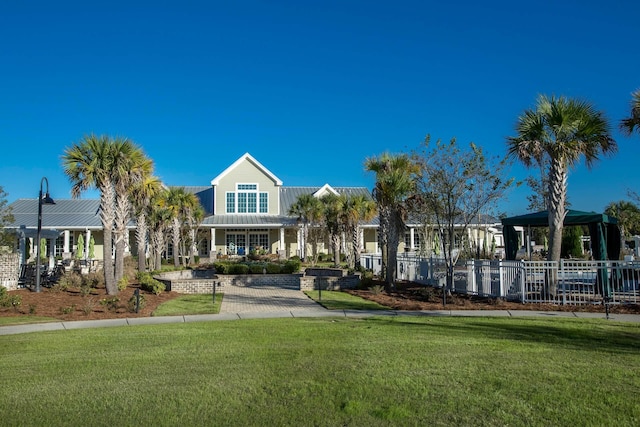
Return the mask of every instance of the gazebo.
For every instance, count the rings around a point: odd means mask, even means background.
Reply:
[[[617,259],[620,251],[620,231],[617,224],[617,219],[604,214],[572,210],[568,210],[563,223],[564,226],[583,225],[588,226],[591,240],[592,253],[594,260],[604,260]],[[502,219],[504,237],[505,239],[505,253],[507,260],[515,260],[518,249],[518,240],[515,226],[532,227],[544,227],[548,226],[548,210],[534,213],[506,218]]]

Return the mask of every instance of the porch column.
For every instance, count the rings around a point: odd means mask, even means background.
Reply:
[[[70,231],[68,230],[64,230],[64,238],[63,249],[63,253],[69,253],[70,251],[70,246],[69,248],[70,240]]]
[[[365,248],[364,229],[362,228],[360,228],[359,233],[359,247],[361,250],[365,250],[367,248]]]
[[[279,230],[279,238],[278,251],[280,255],[284,255],[285,245],[285,230],[282,226]]]
[[[415,230],[412,226],[410,229],[410,250],[413,251],[415,247]]]
[[[87,228],[85,235],[86,233],[84,245],[85,243],[85,249],[84,253],[85,259],[88,259],[89,257],[89,247],[91,236],[91,231],[88,229]]]
[[[211,228],[210,231],[210,251],[209,256],[210,258],[213,254],[214,256],[218,253],[216,252],[215,239],[216,232],[215,228]]]

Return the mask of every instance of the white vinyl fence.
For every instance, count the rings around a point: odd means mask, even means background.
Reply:
[[[535,303],[582,304],[601,304],[608,294],[611,303],[640,303],[640,261],[599,261],[563,260],[559,262],[535,261],[503,261],[470,260],[454,267],[454,279],[452,291],[469,294]],[[444,260],[436,258],[424,259],[412,254],[398,254],[397,279],[415,282],[436,287],[446,286],[446,267]],[[364,254],[361,258],[362,265],[376,274],[380,274],[381,260],[379,255]]]

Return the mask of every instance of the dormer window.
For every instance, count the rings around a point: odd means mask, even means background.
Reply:
[[[259,192],[258,184],[244,183],[237,183],[235,192],[226,192],[226,213],[231,214],[237,213],[242,214],[268,213],[268,192]]]

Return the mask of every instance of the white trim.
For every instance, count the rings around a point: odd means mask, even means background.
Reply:
[[[320,188],[320,189],[313,193],[313,196],[317,198],[324,196],[326,193],[330,193],[335,195],[337,196],[340,194],[335,190],[327,183],[325,185]]]
[[[211,181],[211,185],[214,186],[218,185],[221,179],[223,178],[245,160],[247,160],[253,164],[262,172],[266,175],[274,182],[276,186],[282,186],[282,181],[248,153],[246,153],[238,159],[231,165],[220,174]]]

